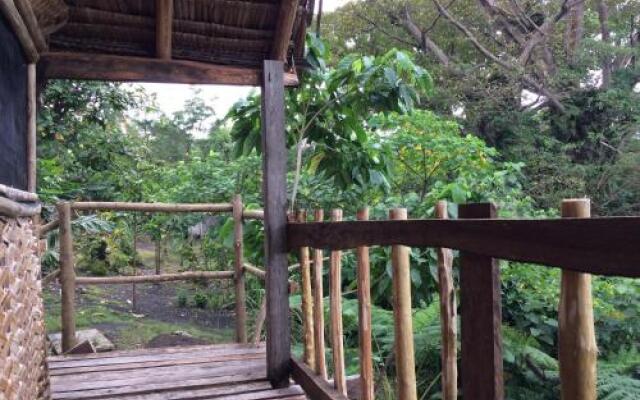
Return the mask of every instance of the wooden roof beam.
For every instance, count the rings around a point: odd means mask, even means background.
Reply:
[[[28,62],[36,62],[39,56],[38,51],[29,31],[13,0],[0,0],[0,12],[4,15],[7,20],[9,25],[15,34],[22,47]]]
[[[155,0],[156,14],[156,56],[161,59],[168,60],[172,58],[172,27],[174,6],[173,5],[173,0]]]
[[[46,79],[67,79],[169,83],[198,84],[214,84],[260,86],[262,78],[262,70],[258,67],[253,68],[211,64],[184,60],[162,60],[153,58],[120,56],[86,53],[56,52],[43,53],[38,66],[38,74]],[[296,73],[285,73],[284,78],[285,86],[297,86],[298,80]]]
[[[292,33],[296,15],[298,2],[297,0],[281,0],[279,13],[275,31],[274,39],[271,54],[271,59],[281,61],[286,61],[287,55]]]

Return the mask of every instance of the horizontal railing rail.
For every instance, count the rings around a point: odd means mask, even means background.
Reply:
[[[445,247],[506,260],[535,263],[593,274],[628,277],[640,277],[640,253],[639,248],[640,228],[640,217],[608,217],[604,218],[570,218],[539,220],[493,219],[443,220],[433,219],[397,221],[364,221],[289,223],[287,227],[288,246],[291,251],[304,246],[326,249],[349,249],[361,246],[374,246],[403,245],[415,247]]]

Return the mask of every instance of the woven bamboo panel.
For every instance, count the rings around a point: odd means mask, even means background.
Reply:
[[[0,400],[49,399],[49,384],[46,366],[45,337],[41,284],[39,280],[40,262],[38,255],[38,242],[34,228],[30,218],[9,219],[0,216]]]

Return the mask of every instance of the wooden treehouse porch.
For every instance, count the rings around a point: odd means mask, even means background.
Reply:
[[[273,389],[266,376],[266,349],[264,344],[226,344],[228,345],[197,346],[121,351],[97,354],[48,357],[52,400],[118,399],[125,400],[181,400],[212,399],[257,400],[275,399],[302,400],[307,398],[300,386],[294,385],[280,389]]]

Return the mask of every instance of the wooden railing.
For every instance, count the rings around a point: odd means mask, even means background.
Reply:
[[[299,252],[302,276],[304,363],[292,359],[292,377],[305,388],[312,399],[343,399],[354,396],[346,390],[341,305],[341,249],[356,249],[359,314],[360,367],[359,390],[361,399],[374,399],[371,342],[371,309],[368,246],[392,246],[393,311],[395,326],[395,351],[397,395],[402,400],[417,400],[411,313],[410,269],[408,246],[437,248],[442,338],[442,399],[449,400],[457,399],[458,383],[456,356],[456,311],[452,273],[452,249],[460,249],[461,363],[461,387],[466,399],[504,399],[502,357],[500,272],[497,259],[527,262],[563,268],[559,313],[559,358],[562,399],[595,399],[596,347],[589,273],[640,278],[640,217],[590,218],[588,198],[563,201],[560,219],[536,220],[505,220],[496,218],[496,209],[491,203],[460,204],[457,220],[447,220],[446,203],[439,203],[436,208],[437,220],[407,220],[406,209],[393,209],[387,221],[367,221],[367,210],[358,211],[357,221],[341,222],[341,210],[331,211],[331,222],[322,222],[322,210],[315,210],[315,222],[306,222],[304,216],[286,226],[289,251]],[[321,260],[323,248],[331,251],[329,294],[334,380],[329,384],[324,361],[322,263],[317,261],[310,272],[309,247],[317,260]]]
[[[256,268],[245,263],[243,259],[243,219],[264,219],[263,210],[244,210],[241,196],[236,195],[231,203],[207,204],[128,203],[120,202],[62,202],[57,204],[58,218],[42,226],[40,230],[40,237],[59,227],[60,257],[60,267],[42,279],[45,284],[59,278],[61,288],[62,352],[70,350],[76,343],[75,304],[76,285],[111,284],[125,284],[152,283],[201,279],[216,280],[234,280],[235,294],[236,342],[247,343],[247,318],[245,284],[245,272],[255,273]],[[177,273],[170,273],[151,275],[116,276],[100,277],[77,277],[74,269],[73,235],[71,227],[73,210],[82,211],[106,210],[157,213],[179,213],[192,212],[215,213],[232,213],[234,221],[234,271],[201,271]]]

